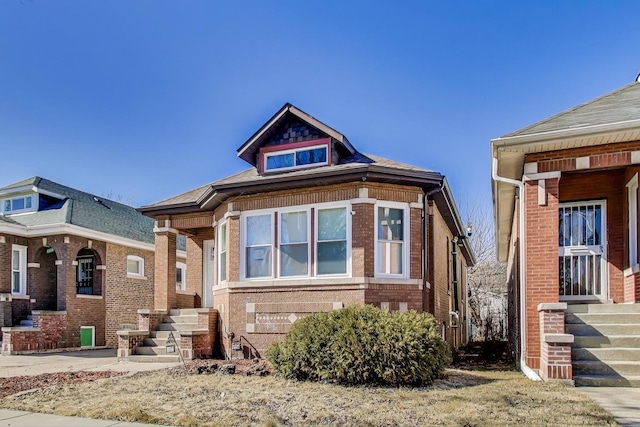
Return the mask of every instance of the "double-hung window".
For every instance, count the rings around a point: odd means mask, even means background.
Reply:
[[[268,214],[245,216],[245,234],[244,239],[245,255],[245,277],[249,279],[260,278],[271,278],[273,274],[272,258],[273,254],[273,214]]]
[[[186,264],[181,262],[177,262],[176,265],[176,289],[178,290],[182,290],[182,291],[186,290]]]
[[[280,213],[279,239],[280,267],[279,273],[281,277],[302,276],[309,276],[309,244],[308,221],[309,216],[307,211],[299,211],[297,212],[284,212]]]
[[[344,206],[339,208],[317,209],[317,227],[316,252],[316,271],[317,275],[332,275],[347,274],[347,210]]]
[[[26,260],[27,250],[26,246],[13,244],[12,247],[12,256],[11,267],[12,271],[11,280],[11,290],[12,294],[22,295],[26,295],[26,270],[27,264]]]
[[[376,275],[381,276],[387,276],[406,277],[408,274],[407,250],[409,233],[407,228],[408,222],[408,209],[406,205],[394,203],[387,204],[378,204],[375,211],[376,231]]]
[[[217,243],[218,251],[218,282],[223,282],[227,280],[226,262],[227,260],[227,225],[226,220],[220,223],[218,230],[218,245]]]

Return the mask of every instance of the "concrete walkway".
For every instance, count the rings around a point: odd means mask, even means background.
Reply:
[[[621,426],[640,426],[640,388],[622,387],[577,387],[575,390],[587,395],[605,409],[610,412]]]
[[[0,356],[0,377],[11,377],[27,375],[37,375],[47,373],[81,371],[103,371],[136,372],[164,369],[178,365],[180,363],[137,363],[117,362],[116,349],[101,349],[95,350],[70,351],[51,353],[42,353],[27,355]],[[43,427],[104,427],[115,426],[119,427],[150,426],[146,424],[63,416],[11,410],[0,409],[0,427],[30,427],[34,426]]]
[[[25,375],[36,375],[46,373],[80,371],[103,371],[136,372],[162,369],[178,365],[180,363],[139,363],[117,362],[116,349],[101,349],[97,350],[90,350],[70,351],[51,353],[40,353],[28,355],[22,355],[0,356],[0,377],[9,377]]]
[[[119,427],[150,426],[149,424],[134,423],[117,421],[103,420],[86,418],[62,416],[47,414],[33,413],[21,411],[8,410],[0,409],[0,427],[31,427],[35,426],[42,427],[108,427],[115,426]],[[155,427],[171,427],[169,426],[164,426],[152,425]]]

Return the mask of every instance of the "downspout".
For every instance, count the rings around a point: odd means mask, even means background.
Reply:
[[[492,177],[494,181],[507,183],[518,187],[520,204],[519,211],[519,242],[520,296],[520,344],[521,348],[520,357],[520,366],[523,373],[530,379],[536,381],[542,381],[537,373],[526,364],[526,359],[525,355],[526,351],[527,337],[525,277],[525,237],[524,214],[525,210],[524,197],[524,185],[523,181],[502,177],[498,175],[498,161],[497,157],[492,157]]]
[[[444,180],[442,180],[438,186],[423,194],[422,231],[422,239],[421,243],[422,255],[422,311],[424,312],[428,312],[427,301],[427,260],[427,242],[426,244],[427,236],[427,206],[429,197],[438,192],[442,191],[444,184]]]

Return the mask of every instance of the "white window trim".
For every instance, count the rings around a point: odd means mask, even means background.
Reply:
[[[240,216],[240,281],[281,281],[307,279],[326,279],[334,277],[351,277],[352,272],[351,259],[352,237],[351,204],[347,201],[292,206],[288,207],[246,211],[243,211]],[[250,278],[246,277],[246,265],[245,261],[246,255],[246,217],[262,215],[271,215],[272,234],[276,232],[273,230],[275,213],[278,212],[278,221],[280,221],[280,213],[307,211],[307,221],[310,221],[310,209],[314,209],[314,227],[313,231],[309,222],[307,227],[309,251],[309,262],[311,265],[311,232],[314,236],[313,251],[314,276],[311,276],[311,268],[309,265],[309,272],[307,276],[280,276],[280,254],[279,250],[280,244],[280,236],[272,236],[272,273],[270,277]],[[318,209],[330,209],[332,208],[345,208],[347,215],[347,251],[346,255],[347,270],[346,274],[330,274],[317,275],[317,215]],[[276,265],[273,260],[276,254],[278,258]],[[275,266],[277,265],[278,275],[275,275]],[[278,242],[278,247],[273,243]]]
[[[243,280],[257,281],[264,280],[273,280],[274,276],[274,269],[275,243],[274,228],[273,230],[274,222],[274,213],[278,209],[271,209],[269,210],[259,210],[242,212],[240,218],[241,222],[240,237],[240,273]],[[247,217],[257,216],[261,216],[264,215],[270,215],[271,233],[271,254],[272,258],[271,275],[267,276],[252,278],[248,278],[246,275],[246,221]]]
[[[383,277],[406,278],[410,278],[409,246],[410,248],[410,206],[408,203],[404,203],[384,201],[379,201],[374,206],[374,277]],[[403,218],[404,224],[402,252],[402,274],[397,274],[381,273],[378,258],[378,242],[379,238],[378,233],[378,209],[381,208],[403,209]]]
[[[182,279],[182,283],[178,283],[176,280],[176,289],[178,290],[182,290],[182,291],[186,290],[186,264],[182,262],[176,262],[176,270],[182,270],[182,276],[181,274]]]
[[[11,265],[11,291],[12,295],[19,295],[24,296],[27,294],[26,290],[27,286],[27,282],[26,278],[27,274],[27,246],[12,244]],[[13,269],[13,251],[18,251],[20,259],[19,258],[19,263],[20,283],[18,284],[19,288],[18,292],[14,292]]]
[[[314,273],[317,278],[344,277],[351,277],[352,272],[351,267],[352,234],[351,207],[351,203],[330,203],[326,204],[314,205],[314,253]],[[319,274],[318,271],[318,210],[335,209],[339,208],[344,208],[346,211],[346,242],[347,246],[346,255],[346,273],[342,274]]]
[[[216,273],[217,277],[217,283],[220,284],[226,283],[228,279],[228,272],[225,264],[225,276],[224,281],[220,276],[222,272],[222,253],[226,254],[225,261],[228,256],[228,224],[226,220],[222,220],[218,225],[217,230],[216,240],[217,254],[217,260],[215,260],[217,264],[217,269]],[[223,235],[221,231],[224,226],[225,241],[226,245],[222,245],[222,239]]]
[[[638,220],[638,211],[637,207],[638,203],[638,172],[629,181],[626,186],[628,190],[628,247],[629,267],[632,268],[638,265],[638,226],[637,228]]]
[[[25,195],[16,195],[2,198],[0,206],[1,211],[3,215],[11,215],[23,213],[33,212],[37,211],[38,201],[38,194],[27,194]],[[31,207],[29,208],[5,210],[5,202],[8,200],[21,199],[31,198]],[[26,206],[26,199],[25,204]]]
[[[269,152],[263,154],[263,172],[283,171],[307,168],[319,166],[328,165],[330,160],[329,146],[325,144],[320,144],[318,145],[314,145],[306,146],[295,148]],[[269,169],[267,166],[268,158],[285,154],[294,153],[294,163],[295,161],[295,153],[302,151],[306,151],[313,150],[319,148],[324,148],[326,152],[326,161],[322,163],[314,163],[302,165],[295,165],[290,167],[276,168]]]
[[[310,277],[311,267],[311,209],[309,206],[301,207],[289,207],[275,210],[278,214],[278,228],[277,239],[278,259],[277,266],[278,266],[277,273],[278,271],[277,278],[284,279],[293,279],[306,277]],[[281,236],[282,238],[281,230],[282,232],[281,221],[281,214],[286,213],[297,213],[300,212],[306,212],[307,231],[306,235],[307,253],[307,273],[304,275],[281,276],[281,267],[282,255],[280,251],[282,245]],[[297,244],[295,243],[286,243],[285,245]]]
[[[138,278],[144,278],[144,258],[141,257],[136,255],[127,255],[127,277]],[[139,263],[139,272],[130,272],[128,266],[128,262],[130,261],[134,261]]]

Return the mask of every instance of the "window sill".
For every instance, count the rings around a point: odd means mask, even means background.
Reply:
[[[637,264],[633,266],[625,269],[624,272],[624,276],[627,277],[631,276],[640,272],[640,265]]]
[[[278,279],[256,280],[248,280],[236,282],[229,282],[216,286],[215,289],[228,288],[254,288],[283,287],[322,286],[343,286],[347,285],[356,286],[360,288],[365,288],[369,285],[381,284],[398,285],[405,285],[422,287],[422,279],[394,278],[366,277],[311,277],[313,278],[293,279]]]
[[[85,299],[94,299],[99,300],[103,299],[103,297],[102,295],[98,295],[80,294],[76,294],[76,298]]]
[[[12,299],[26,299],[24,300],[30,299],[30,297],[29,295],[21,294],[12,293],[11,296]]]
[[[140,280],[147,280],[147,278],[146,276],[142,276],[138,275],[127,274],[127,278],[129,279]]]

